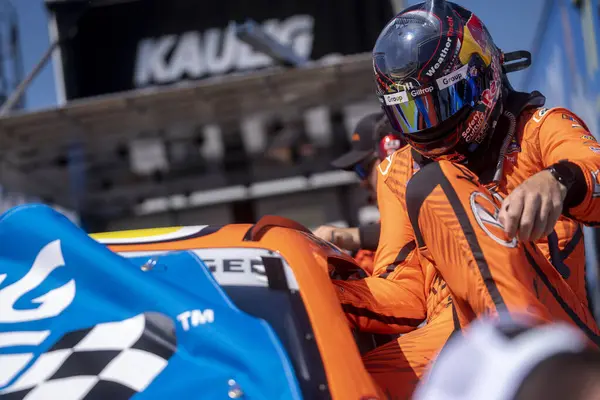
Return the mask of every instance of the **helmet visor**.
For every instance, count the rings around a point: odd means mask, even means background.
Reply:
[[[393,77],[393,73],[385,72],[385,61],[382,56],[375,55],[375,66],[382,107],[394,129],[401,133],[412,143],[425,143],[442,141],[447,142],[442,148],[457,142],[459,138],[446,137],[449,133],[447,129],[450,125],[455,126],[469,115],[465,110],[472,110],[482,98],[483,91],[488,85],[490,77],[489,69],[475,58],[473,62],[437,79],[431,86],[417,86],[416,80],[405,82],[401,84],[396,83]],[[464,117],[459,119],[459,114]]]

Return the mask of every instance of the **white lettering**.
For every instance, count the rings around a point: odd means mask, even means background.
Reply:
[[[204,60],[200,52],[200,35],[196,32],[186,32],[181,37],[173,53],[171,61],[172,67],[168,70],[167,79],[170,80],[177,79],[177,77],[182,76],[186,74],[192,76],[200,76],[206,73],[207,68]]]
[[[188,331],[192,327],[196,327],[199,325],[209,324],[214,322],[214,310],[210,309],[201,310],[195,309],[193,310],[185,311],[177,316],[177,320],[181,323],[183,331]]]
[[[447,75],[437,79],[436,82],[440,90],[444,89],[450,86],[459,81],[467,78],[467,75],[469,66],[466,65]]]
[[[413,98],[424,94],[430,93],[432,92],[434,88],[431,86],[430,87],[422,88],[417,89],[410,92],[410,93]]]
[[[224,34],[222,34],[219,29],[214,28],[208,30],[205,34],[205,54],[207,69],[210,74],[221,74],[227,72],[234,64],[237,54],[237,40],[235,36],[235,22],[231,21],[228,25]],[[223,45],[221,53],[219,55],[219,48],[221,41],[221,36]],[[174,62],[172,61],[172,68],[175,68]],[[198,76],[189,74],[193,77]],[[175,79],[182,76],[178,75]]]
[[[140,41],[137,52],[134,76],[134,85],[139,86],[144,86],[149,84],[173,82],[184,77],[194,79],[207,75],[223,74],[233,70],[243,70],[268,66],[274,62],[271,58],[264,54],[256,52],[246,44],[237,39],[235,35],[235,22],[231,21],[225,29],[213,28],[208,30],[202,34],[198,32],[186,32],[180,35],[168,35],[156,39],[150,38]],[[314,36],[314,18],[309,15],[295,15],[282,21],[272,20],[265,21],[262,26],[264,31],[284,45],[291,45],[294,51],[302,57],[309,58],[312,51]]]
[[[462,135],[467,143],[475,142],[480,143],[483,139],[483,135],[480,134],[485,131],[484,116],[484,112],[476,111],[470,121],[466,130]]]
[[[386,105],[394,105],[408,102],[409,100],[406,91],[402,91],[402,92],[384,95],[384,98]]]
[[[437,61],[426,73],[427,76],[432,77],[436,71],[440,68],[441,65],[444,61],[447,55],[452,44],[452,37],[448,36],[444,48],[443,48]]]
[[[192,326],[196,327],[196,326],[214,322],[214,310],[210,309],[205,309],[204,311],[198,310],[197,309],[192,311],[192,319],[191,317]]]
[[[184,331],[188,331],[190,327],[189,322],[190,317],[191,315],[191,311],[186,311],[182,313],[181,313],[176,317],[179,322],[180,322]]]
[[[145,39],[140,42],[138,46],[134,79],[136,86],[141,86],[146,84],[153,80],[158,81],[166,81],[170,80],[170,72],[166,64],[166,56],[173,47],[176,41],[176,35],[167,35],[156,40],[152,39]]]

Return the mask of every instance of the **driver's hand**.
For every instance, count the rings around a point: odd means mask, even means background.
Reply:
[[[516,237],[523,241],[535,241],[550,234],[553,230],[556,223],[562,213],[563,205],[567,192],[567,188],[557,181],[549,171],[544,170],[529,178],[511,192],[509,196],[504,200],[498,218],[499,222],[502,223],[508,236],[512,238]]]
[[[328,241],[341,248],[342,249],[350,251],[357,251],[360,247],[360,237],[358,228],[341,228],[324,225],[317,228],[313,233],[316,236],[323,240]]]

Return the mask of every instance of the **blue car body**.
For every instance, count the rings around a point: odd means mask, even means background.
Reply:
[[[5,399],[43,398],[52,399],[167,399],[213,399],[232,398],[255,399],[302,399],[294,370],[285,349],[269,324],[240,310],[217,283],[204,263],[190,251],[125,259],[95,241],[60,214],[43,205],[27,205],[10,210],[0,218],[0,398]]]

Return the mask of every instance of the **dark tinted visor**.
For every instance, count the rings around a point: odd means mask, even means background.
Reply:
[[[477,57],[473,57],[471,63],[435,80],[430,86],[419,86],[409,80],[402,82],[395,82],[393,69],[387,63],[384,55],[375,55],[374,60],[377,78],[380,82],[378,86],[388,92],[380,92],[381,100],[383,108],[394,128],[412,140],[428,140],[429,129],[437,127],[454,116],[466,106],[473,107],[481,100],[483,91],[490,85],[491,68],[486,68],[481,60]]]

